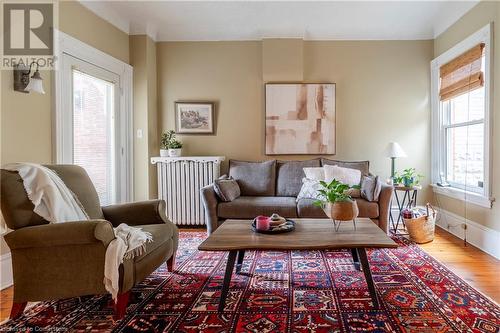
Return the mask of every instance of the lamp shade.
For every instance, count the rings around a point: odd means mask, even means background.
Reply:
[[[397,142],[390,142],[387,147],[385,151],[386,158],[387,157],[394,158],[403,157],[407,157],[407,155],[402,148]]]
[[[45,92],[43,88],[43,80],[38,70],[37,70],[30,79],[29,83],[28,84],[25,89],[25,91],[32,92],[30,91],[36,92],[41,94],[45,94]]]

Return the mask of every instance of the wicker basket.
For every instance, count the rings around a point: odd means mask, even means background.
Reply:
[[[405,224],[409,234],[410,240],[420,244],[427,243],[433,241],[434,237],[435,228],[436,212],[432,206],[428,203],[426,206],[427,214],[423,216],[416,218],[408,219],[404,219]],[[432,212],[433,213],[429,214],[429,207]]]

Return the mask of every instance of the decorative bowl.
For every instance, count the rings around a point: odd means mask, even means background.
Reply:
[[[252,223],[252,230],[257,233],[270,234],[277,234],[289,232],[295,230],[295,221],[288,219],[287,218],[285,223],[279,226],[272,227],[268,230],[258,230],[256,227],[256,219],[254,219]]]

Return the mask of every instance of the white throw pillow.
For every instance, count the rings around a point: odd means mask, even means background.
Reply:
[[[303,181],[303,184],[299,193],[296,199],[297,202],[301,199],[307,198],[312,199],[317,199],[318,197],[318,190],[322,188],[318,180],[313,179],[303,178],[302,183]]]
[[[325,180],[325,172],[323,167],[304,167],[303,170],[307,179],[314,180]]]
[[[343,183],[351,186],[356,185],[360,185],[361,179],[361,171],[357,169],[346,168],[340,167],[336,165],[325,165],[324,167],[325,177],[325,181],[328,183],[335,179]]]

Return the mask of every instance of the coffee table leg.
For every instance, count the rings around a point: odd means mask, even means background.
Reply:
[[[358,252],[360,261],[362,266],[366,281],[368,286],[369,292],[374,304],[374,306],[377,310],[380,307],[376,292],[374,283],[369,265],[365,248],[357,248]]]
[[[355,268],[360,271],[361,271],[361,268],[359,258],[358,252],[356,248],[352,248],[351,251]]]
[[[234,267],[235,262],[237,253],[237,251],[230,251],[228,257],[226,269],[222,287],[221,294],[219,302],[218,311],[220,312],[224,311],[225,303],[229,290],[230,283],[232,274]]]
[[[243,261],[245,252],[244,250],[239,250],[237,255],[236,266],[236,273],[240,273],[242,266]]]

